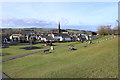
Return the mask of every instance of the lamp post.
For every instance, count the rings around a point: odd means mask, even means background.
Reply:
[[[118,35],[120,34],[120,31],[119,33],[120,29],[120,21],[119,20],[115,20],[117,21],[117,23]]]

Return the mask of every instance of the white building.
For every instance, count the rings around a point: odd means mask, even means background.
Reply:
[[[39,36],[41,40],[42,41],[46,41],[44,42],[51,41],[55,41],[53,40],[55,39],[50,36],[44,35],[40,35],[42,36]]]
[[[25,36],[21,34],[13,34],[10,36],[10,40],[17,41],[22,40],[20,39],[25,39]]]
[[[71,41],[71,37],[67,34],[59,33],[53,33],[52,36],[56,42],[57,41],[59,40],[60,41]]]

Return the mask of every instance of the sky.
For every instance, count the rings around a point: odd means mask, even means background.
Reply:
[[[59,21],[61,24],[62,28],[67,28],[78,29],[93,30],[91,31],[97,30],[97,27],[101,25],[112,25],[113,27],[116,25],[116,21],[118,18],[118,3],[116,2],[3,2],[1,3],[1,7],[2,13],[1,11],[0,16],[2,16],[2,19],[10,19],[12,22],[12,20],[16,20],[19,19],[24,20],[24,25],[26,20],[26,23],[33,23],[34,20],[34,24],[36,23],[43,24],[44,21],[44,25],[39,25],[39,27],[51,28],[56,28],[56,27]],[[5,20],[3,24],[7,24],[7,23],[11,23],[10,21],[6,21],[6,23],[5,23]],[[5,27],[9,27],[11,26],[2,26]],[[48,24],[50,24],[49,26],[45,26]],[[38,27],[38,26],[33,25],[35,26],[33,27]],[[17,28],[19,26],[17,25],[16,25]],[[13,21],[14,26],[15,27],[15,25]],[[12,25],[10,24],[8,25],[11,25],[12,28]],[[13,19],[11,20],[11,17]],[[25,26],[23,25],[22,25],[23,27]],[[29,24],[28,28],[30,26]],[[22,22],[21,24],[23,24]]]

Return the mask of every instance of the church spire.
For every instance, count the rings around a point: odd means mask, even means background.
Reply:
[[[58,28],[58,33],[62,32],[61,31],[60,27],[60,23],[59,21]]]

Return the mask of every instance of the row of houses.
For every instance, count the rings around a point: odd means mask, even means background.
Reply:
[[[45,34],[31,34],[27,35],[19,34],[15,34],[4,36],[6,35],[2,35],[2,42],[5,43],[18,41],[19,42],[28,42],[32,40],[38,42],[45,42],[50,41],[54,42],[59,41],[63,42],[68,41],[66,42],[71,41],[81,41],[90,39],[94,39],[98,37],[97,35],[93,35],[83,34],[76,34],[62,33],[48,33],[50,34],[47,33]]]
[[[4,43],[13,42],[17,42],[15,41],[20,42],[31,42],[29,41],[38,42],[45,42],[50,41],[54,42],[59,41],[63,42],[68,41],[82,41],[92,39],[94,39],[98,37],[97,34],[98,33],[93,32],[89,32],[85,34],[83,33],[75,33],[77,34],[73,33],[70,33],[66,30],[61,29],[60,27],[60,23],[59,21],[58,28],[59,29],[55,29],[50,32],[52,33],[36,33],[35,31],[31,30],[25,30],[24,29],[23,34],[12,34],[10,35],[6,34],[2,34],[3,38],[2,36],[2,42]]]

